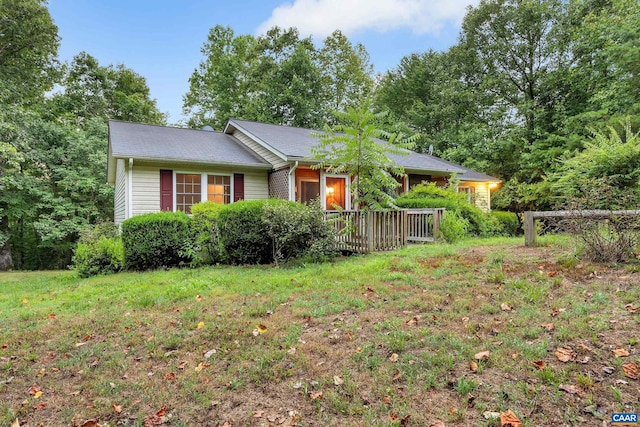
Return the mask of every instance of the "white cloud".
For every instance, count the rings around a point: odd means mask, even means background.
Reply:
[[[460,23],[465,14],[467,5],[477,5],[480,0],[293,0],[293,3],[288,3],[274,9],[271,16],[257,28],[257,34],[263,34],[270,28],[276,25],[283,28],[296,27],[303,36],[312,35],[317,38],[324,38],[337,29],[348,35],[361,30],[375,30],[380,32],[408,28],[415,34],[436,34],[448,22]]]

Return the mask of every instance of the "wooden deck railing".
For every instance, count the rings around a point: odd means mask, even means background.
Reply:
[[[337,248],[341,250],[362,253],[393,250],[406,246],[407,242],[431,242],[435,240],[444,209],[410,209],[406,210],[382,211],[358,211],[350,210],[331,212],[326,213],[327,220],[335,227],[336,233]]]

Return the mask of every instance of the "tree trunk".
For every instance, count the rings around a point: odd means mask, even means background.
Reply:
[[[10,246],[9,240],[7,240],[4,245],[0,249],[0,271],[7,271],[13,269],[13,263]],[[5,216],[0,219],[0,230],[8,230],[8,218]]]

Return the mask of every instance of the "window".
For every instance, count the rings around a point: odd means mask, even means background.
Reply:
[[[473,204],[475,203],[475,188],[471,186],[459,186],[457,191],[459,192],[457,193],[463,193],[467,195],[467,202]]]
[[[231,202],[231,189],[230,176],[208,175],[207,200],[218,203],[227,204]]]
[[[201,202],[201,174],[184,174],[176,173],[176,210],[191,214],[191,205]]]
[[[338,208],[344,209],[348,209],[347,198],[348,193],[347,188],[347,178],[339,176],[325,176],[325,209],[330,210],[334,210]]]

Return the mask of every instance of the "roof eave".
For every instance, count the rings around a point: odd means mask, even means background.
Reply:
[[[125,159],[133,158],[136,161],[143,161],[153,163],[168,163],[185,164],[198,165],[211,166],[234,167],[239,167],[259,169],[269,170],[273,168],[272,164],[264,163],[257,164],[255,163],[229,162],[192,160],[186,159],[180,159],[164,157],[136,156],[128,155],[124,153],[112,154],[111,158],[116,159],[120,158]]]

